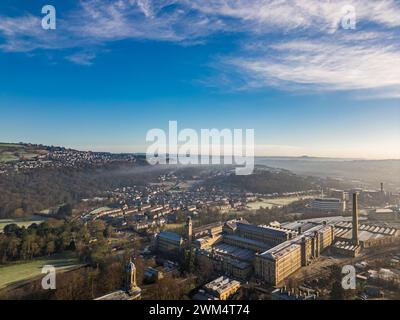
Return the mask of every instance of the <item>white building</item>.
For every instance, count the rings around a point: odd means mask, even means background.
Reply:
[[[318,210],[329,211],[337,211],[344,212],[346,208],[345,203],[346,202],[342,200],[337,198],[317,198],[312,201],[312,209]]]

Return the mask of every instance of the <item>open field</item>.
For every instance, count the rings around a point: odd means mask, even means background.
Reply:
[[[6,143],[0,143],[0,148],[23,148],[23,145],[18,144]]]
[[[58,270],[66,270],[75,267],[79,266],[78,258],[72,253],[64,253],[66,254],[61,254],[50,257],[36,259],[31,261],[7,265],[0,265],[0,289],[12,284],[22,281],[31,279],[41,274],[42,267],[45,265],[53,265]]]
[[[311,196],[306,196],[298,197],[292,196],[294,197],[288,197],[270,198],[265,198],[258,200],[257,201],[248,203],[247,206],[250,210],[256,210],[262,208],[260,207],[267,208],[278,207],[285,206],[297,201],[307,199],[314,198]]]
[[[2,152],[4,153],[0,153],[0,162],[6,162],[15,161],[19,159],[19,158],[12,153],[8,152]]]
[[[89,214],[94,215],[98,214],[102,212],[112,210],[112,208],[107,206],[102,207],[98,208],[97,208],[91,211]]]
[[[9,224],[16,224],[21,227],[23,226],[27,227],[34,223],[40,223],[44,221],[45,221],[45,219],[41,217],[31,217],[33,218],[21,219],[0,219],[0,233],[3,232],[4,227]]]
[[[25,145],[15,144],[0,143],[0,162],[8,162],[22,160],[27,160],[27,161],[36,159],[39,155],[43,155],[48,153],[48,151],[39,148],[34,146],[29,146]]]

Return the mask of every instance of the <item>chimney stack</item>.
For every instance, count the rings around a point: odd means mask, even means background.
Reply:
[[[381,189],[382,194],[384,191],[384,186],[383,182],[380,183]]]
[[[189,248],[191,247],[193,234],[192,227],[192,220],[190,216],[187,219],[186,225],[187,237],[187,244]]]
[[[353,193],[353,218],[352,235],[352,239],[354,244],[357,245],[359,244],[358,231],[359,226],[358,219],[358,197],[357,193]]]

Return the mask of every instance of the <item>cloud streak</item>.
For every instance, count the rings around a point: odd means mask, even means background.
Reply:
[[[56,32],[48,32],[41,29],[40,18],[29,14],[18,17],[0,16],[0,50],[8,52],[27,52],[35,50],[52,50],[73,49],[77,52],[67,54],[66,59],[74,63],[89,65],[93,63],[97,49],[119,40],[134,39],[171,42],[184,45],[207,41],[209,36],[222,33],[234,33],[240,35],[243,42],[240,50],[220,59],[220,79],[224,72],[235,72],[244,84],[240,88],[275,87],[292,90],[303,89],[326,91],[347,90],[361,92],[372,89],[374,96],[384,98],[399,97],[400,73],[400,52],[399,48],[400,22],[400,3],[394,0],[369,1],[359,0],[295,0],[289,1],[277,0],[88,0],[79,2],[77,6],[58,19]],[[340,23],[343,15],[342,8],[346,5],[355,6],[357,17],[357,30],[341,30]]]
[[[225,59],[223,62],[229,65],[237,72],[238,68],[248,79],[247,83],[249,87],[259,88],[265,86],[270,86],[295,90],[303,89],[318,91],[354,90],[360,93],[364,91],[370,96],[381,97],[397,97],[400,93],[400,51],[398,46],[358,42],[354,45],[350,45],[346,42],[341,41],[333,42],[329,39],[319,39],[311,41],[302,41],[296,40],[274,44],[258,44],[254,50],[247,51],[246,57],[236,57]]]

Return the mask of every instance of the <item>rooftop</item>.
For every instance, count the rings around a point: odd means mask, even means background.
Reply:
[[[295,250],[298,250],[300,247],[300,245],[292,242],[291,241],[287,241],[283,243],[274,247],[267,251],[261,254],[262,257],[273,260],[278,259]]]
[[[239,242],[245,243],[259,247],[261,249],[267,250],[271,248],[272,247],[263,242],[235,235],[224,235],[224,239],[228,239]]]
[[[234,286],[240,285],[240,281],[233,280],[227,277],[222,276],[212,281],[204,286],[207,290],[220,294]]]
[[[182,239],[182,237],[178,234],[173,232],[163,231],[158,234],[158,237],[162,239],[167,239],[173,241],[181,241]]]
[[[323,202],[340,202],[343,200],[336,198],[317,198],[315,199],[314,200],[314,201]]]
[[[355,245],[350,242],[344,241],[339,241],[334,244],[334,247],[342,249],[342,250],[355,251],[360,247],[359,245]]]
[[[254,259],[255,255],[254,251],[246,249],[241,248],[227,244],[223,243],[221,243],[214,246],[214,248],[215,252],[220,254],[227,255],[243,260],[247,261],[251,261]]]
[[[240,231],[251,231],[260,234],[267,234],[271,236],[278,237],[285,237],[289,234],[294,232],[295,231],[286,230],[270,226],[258,226],[239,222],[238,221],[237,226]]]

